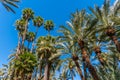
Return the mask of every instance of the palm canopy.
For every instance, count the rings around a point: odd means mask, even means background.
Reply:
[[[33,32],[28,32],[26,35],[26,40],[28,40],[30,42],[34,41],[35,37],[35,33]]]
[[[16,12],[10,7],[12,6],[17,8],[19,7],[15,4],[21,1],[19,0],[0,0],[0,1],[4,7],[5,7],[7,11],[10,11],[14,13]]]
[[[44,27],[49,33],[51,29],[52,31],[54,27],[54,24],[52,20],[48,20],[44,23]]]
[[[14,60],[14,65],[13,65],[15,69],[16,72],[14,73],[17,74],[20,76],[22,75],[20,74],[27,74],[32,73],[34,69],[37,65],[37,61],[35,55],[32,54],[28,52],[23,53],[25,54],[20,54],[19,57],[19,59]]]
[[[58,49],[54,46],[56,45],[55,42],[56,44],[55,40],[57,39],[51,36],[45,36],[47,37],[42,36],[38,38],[37,45],[37,52],[39,56],[40,54],[40,57],[48,58],[53,55],[57,53],[56,51],[58,51],[55,49]]]
[[[42,26],[44,21],[42,17],[38,16],[33,19],[34,26],[40,27],[41,26]]]
[[[66,40],[67,41],[72,42],[73,47],[76,43],[78,43],[79,39],[80,40],[84,41],[85,44],[84,44],[87,48],[87,44],[89,47],[90,42],[94,42],[96,39],[96,30],[92,28],[97,24],[97,19],[91,18],[89,14],[87,15],[85,11],[86,10],[81,10],[83,11],[77,11],[76,13],[72,14],[71,21],[72,22],[67,21],[68,26],[67,27],[63,26],[60,26],[60,28],[59,32],[62,32],[63,33],[62,40]]]
[[[105,32],[107,33],[107,29],[112,28],[114,28],[115,31],[112,32],[115,33],[113,32],[118,31],[120,23],[119,22],[120,18],[119,17],[120,11],[119,6],[120,8],[120,2],[119,1],[115,2],[115,3],[111,8],[110,3],[110,1],[109,0],[105,0],[103,5],[100,9],[99,7],[95,5],[95,9],[94,9],[90,7],[89,8],[92,13],[93,13],[93,17],[97,19],[98,19],[98,24],[96,26],[97,28],[95,29],[99,32]],[[103,36],[104,33],[103,34],[101,33],[99,34],[102,34]],[[111,34],[110,34],[108,35],[113,35]]]
[[[23,32],[25,29],[25,25],[26,23],[24,19],[19,19],[17,20],[16,20],[15,24],[16,30],[20,31],[18,32]]]
[[[23,19],[28,20],[33,19],[34,15],[34,13],[32,9],[28,8],[27,8],[22,11],[22,15]]]

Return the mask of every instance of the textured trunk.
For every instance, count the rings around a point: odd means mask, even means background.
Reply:
[[[116,46],[118,52],[120,53],[120,44],[116,36],[110,36],[110,37]]]
[[[39,69],[39,73],[40,71],[39,76],[39,80],[41,79],[42,75],[42,66],[40,64]]]
[[[84,42],[85,41],[79,40],[78,43],[82,52],[82,57],[83,61],[87,62],[86,63],[86,67],[87,65],[88,69],[94,80],[100,80],[97,74],[95,69],[91,64],[89,57],[86,50],[85,51]]]
[[[101,55],[101,52],[100,47],[95,47],[94,50],[101,64],[104,66],[104,61]]]
[[[28,25],[28,20],[26,20],[25,29],[23,34],[22,43],[22,49],[24,47],[24,43],[26,38],[27,29]]]
[[[84,75],[83,77],[82,70],[80,68],[79,64],[77,60],[78,60],[78,55],[77,57],[74,53],[72,57],[74,58],[72,58],[77,68],[77,70],[79,74],[80,75],[82,80],[85,80]]]
[[[96,72],[95,68],[91,65],[89,57],[87,54],[87,52],[83,47],[82,49],[82,53],[83,61],[84,59],[86,63],[89,71],[92,76],[94,80],[100,80]]]
[[[87,80],[87,72],[86,68],[87,68],[85,61],[83,64],[84,68],[84,72],[85,80]]]
[[[36,27],[35,37],[33,42],[32,45],[30,53],[31,52],[32,53],[34,49],[35,43],[35,41],[37,37],[38,29],[40,28]]]
[[[50,67],[50,63],[47,63],[45,67],[44,78],[44,80],[49,80],[49,75]]]
[[[81,80],[85,80],[84,75],[83,77],[82,70],[80,68],[78,61],[74,61],[78,71],[79,75],[81,76]]]
[[[16,58],[18,58],[18,54],[20,54],[20,46],[21,48],[20,41],[20,34],[18,37],[18,43],[16,55]]]
[[[115,29],[110,26],[111,27],[106,30],[106,34],[110,37],[116,46],[118,52],[120,53],[120,44],[116,36],[114,35],[116,34]]]

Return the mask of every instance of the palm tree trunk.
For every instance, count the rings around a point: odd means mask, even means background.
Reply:
[[[74,53],[72,56],[72,58],[77,68],[77,70],[79,74],[80,75],[82,80],[85,80],[84,75],[83,77],[82,70],[81,71],[80,66],[77,60],[78,60],[78,55],[77,57]]]
[[[120,53],[120,44],[116,36],[115,35],[113,36],[109,36],[112,40],[116,46],[118,52]]]
[[[87,67],[85,62],[83,62],[84,70],[84,72],[85,80],[87,80],[87,70],[86,69]]]
[[[83,47],[82,49],[82,57],[85,62],[86,62],[88,69],[94,80],[100,80],[97,74],[95,69],[91,64],[90,60],[87,54],[87,52]]]
[[[28,20],[26,20],[25,30],[24,31],[22,41],[22,49],[24,47],[24,43],[26,38],[27,29],[28,25]]]
[[[101,55],[101,52],[100,47],[95,47],[94,50],[101,64],[104,66],[104,61]]]
[[[20,54],[20,46],[21,48],[20,41],[20,35],[18,33],[18,41],[17,52],[16,51],[17,55],[16,57],[18,57],[18,54]]]
[[[50,68],[50,63],[47,63],[45,67],[44,78],[44,80],[49,80],[49,76],[50,72],[49,74]]]
[[[36,27],[35,37],[33,43],[32,42],[31,52],[32,54],[35,44],[35,40],[36,40],[39,27]]]

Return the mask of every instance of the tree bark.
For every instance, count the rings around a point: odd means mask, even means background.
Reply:
[[[85,80],[87,80],[87,70],[86,69],[87,67],[85,62],[83,62],[84,70],[84,72]]]
[[[101,64],[104,66],[104,61],[101,55],[101,52],[100,47],[95,47],[94,50]]]
[[[115,36],[110,36],[110,37],[116,46],[117,51],[120,53],[120,44],[116,36],[114,35]]]
[[[93,67],[87,54],[87,52],[83,47],[82,49],[82,53],[83,61],[84,59],[86,63],[89,71],[92,76],[94,80],[100,80],[98,76],[94,67]]]
[[[75,55],[75,53],[72,57],[73,60],[77,68],[77,70],[79,74],[80,75],[82,80],[85,80],[84,75],[83,77],[82,70],[81,71],[80,66],[77,60],[78,60],[78,56]]]
[[[49,80],[49,75],[50,67],[50,63],[47,63],[45,67],[44,78],[44,80]]]
[[[35,45],[35,40],[36,40],[39,27],[36,27],[35,37],[32,44],[31,51],[30,52],[32,53],[34,49]]]
[[[26,20],[25,29],[23,34],[22,43],[22,49],[24,47],[24,43],[26,38],[27,29],[28,25],[28,20]]]

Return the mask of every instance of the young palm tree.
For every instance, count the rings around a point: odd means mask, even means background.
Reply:
[[[49,36],[50,34],[50,30],[53,30],[54,26],[54,24],[52,20],[47,20],[44,25],[44,27],[48,32]]]
[[[10,7],[12,6],[17,8],[19,7],[15,4],[21,1],[19,0],[0,0],[0,1],[4,7],[5,7],[7,11],[12,11],[14,13],[16,12]]]

